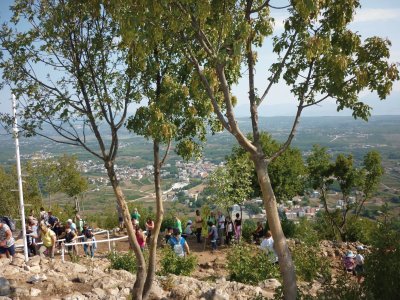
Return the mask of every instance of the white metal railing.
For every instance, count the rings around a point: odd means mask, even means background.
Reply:
[[[103,233],[107,233],[107,240],[111,239],[110,238],[110,234],[108,230],[104,230],[97,232],[93,232],[93,235],[98,235]],[[63,242],[65,241],[65,237],[64,239],[59,239],[55,242],[57,243],[59,242]],[[15,245],[15,248],[19,248],[23,247],[23,245]],[[77,236],[76,239],[84,237],[84,235],[80,235],[82,236]],[[40,242],[35,245],[42,245],[43,243],[44,242]],[[27,236],[32,236],[32,234],[27,234]],[[111,246],[109,242],[109,249],[111,249]]]
[[[110,239],[109,236],[107,240],[106,240],[82,242],[65,243],[62,243],[61,248],[61,254],[62,262],[64,262],[65,251],[65,247],[67,246],[71,246],[88,244],[108,242],[109,250],[111,253],[111,241],[115,241],[122,240],[128,238],[128,236],[124,236],[122,237]]]

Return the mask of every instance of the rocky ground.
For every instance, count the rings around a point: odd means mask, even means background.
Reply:
[[[6,278],[6,282],[0,281],[0,294],[8,295],[0,298],[1,299],[89,299],[129,299],[129,294],[135,280],[135,276],[128,272],[121,270],[109,270],[109,260],[104,256],[107,250],[106,245],[100,246],[95,259],[81,257],[78,264],[67,261],[63,263],[58,255],[54,260],[37,257],[30,258],[29,262],[25,263],[22,254],[17,254],[12,263],[6,259],[0,260],[0,277]],[[150,299],[183,299],[188,300],[193,299],[253,299],[259,295],[272,300],[275,289],[281,285],[277,279],[270,279],[262,282],[257,286],[251,286],[227,280],[226,257],[229,253],[229,247],[221,247],[217,253],[211,253],[208,248],[204,248],[204,244],[197,244],[194,239],[189,241],[192,251],[198,258],[198,266],[192,277],[176,276],[157,276],[154,283]],[[331,265],[334,275],[340,268],[340,258],[346,250],[355,251],[356,244],[335,243],[324,240],[321,244],[321,255],[331,258]],[[321,285],[317,280],[310,284],[301,284],[306,292],[315,295]],[[120,242],[116,248],[120,251],[127,250],[127,242]]]

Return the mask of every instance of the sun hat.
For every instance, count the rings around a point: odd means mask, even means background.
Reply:
[[[72,225],[72,222],[73,224],[72,219],[68,219],[67,222],[67,223],[71,223]]]
[[[355,257],[355,256],[352,251],[351,252],[350,250],[346,252],[346,257],[351,258]]]
[[[356,247],[358,249],[356,250],[363,251],[365,249],[362,245],[360,245]]]

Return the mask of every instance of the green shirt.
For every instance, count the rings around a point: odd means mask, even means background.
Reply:
[[[141,215],[137,212],[135,212],[131,214],[131,219],[136,219],[139,223],[140,216]]]
[[[175,228],[178,228],[182,234],[183,231],[182,230],[182,225],[180,220],[178,218],[175,223]]]

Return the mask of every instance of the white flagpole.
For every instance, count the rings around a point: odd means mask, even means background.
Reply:
[[[13,113],[13,135],[15,140],[16,152],[17,169],[18,181],[19,195],[20,205],[21,221],[23,237],[24,253],[26,263],[27,262],[29,258],[28,257],[28,249],[26,236],[25,217],[24,207],[23,192],[22,179],[21,172],[20,155],[19,150],[18,129],[17,125],[16,104],[16,98],[14,94],[12,95]]]

